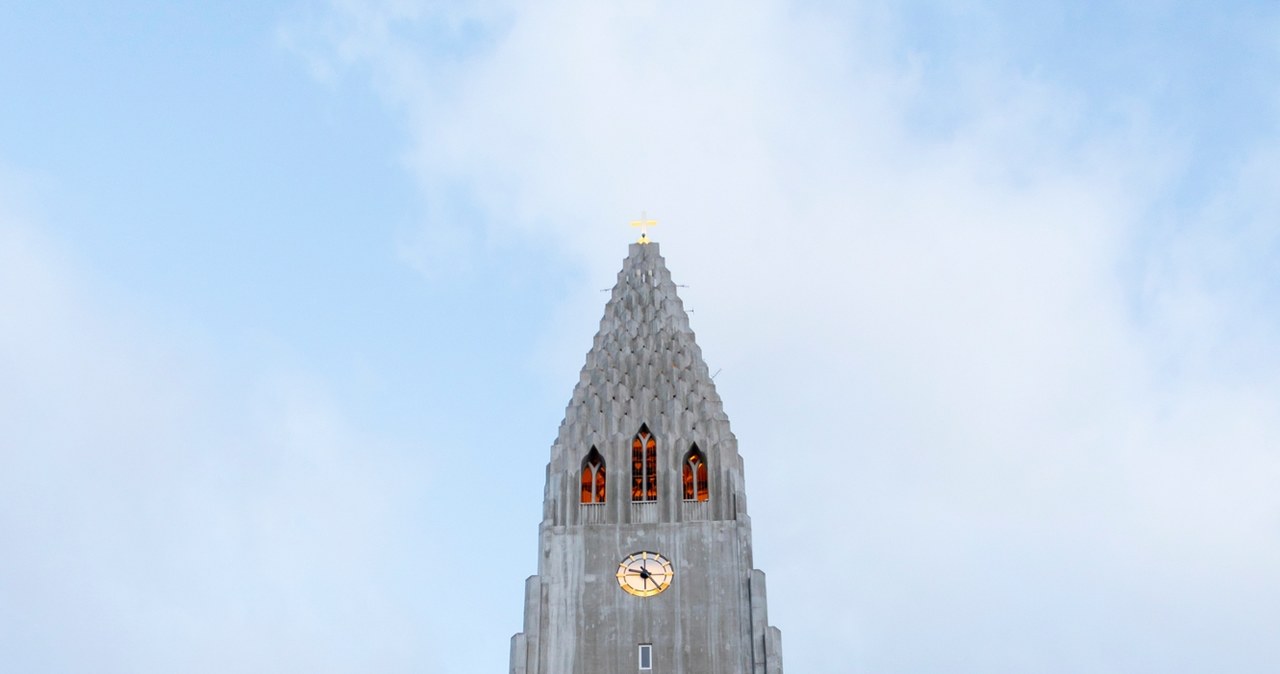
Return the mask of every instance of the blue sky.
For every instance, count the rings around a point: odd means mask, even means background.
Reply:
[[[837,672],[1266,672],[1280,659],[1271,632],[1280,619],[1280,283],[1280,7],[1273,3],[731,3],[396,2],[20,4],[0,23],[0,309],[0,607],[0,670],[54,672],[501,671],[521,617],[523,578],[534,572],[543,472],[552,440],[639,212],[648,211],[734,425],[746,466],[758,566],[769,573],[771,621],[782,629],[789,669]],[[802,481],[807,462],[824,466],[817,481]]]

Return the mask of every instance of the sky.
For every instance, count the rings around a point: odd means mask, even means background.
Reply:
[[[521,629],[524,579],[535,572],[543,480],[548,453],[639,214],[649,214],[745,458],[756,565],[769,575],[770,622],[782,629],[787,671],[871,673],[1275,672],[1280,656],[1280,179],[1280,4],[1273,2],[781,2],[379,2],[286,0],[232,3],[15,2],[0,12],[0,466],[0,670],[16,672],[505,672],[510,636]]]

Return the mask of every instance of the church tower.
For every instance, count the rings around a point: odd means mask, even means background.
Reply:
[[[764,572],[754,569],[742,462],[729,423],[657,244],[644,238],[631,244],[551,451],[546,480],[537,573],[525,582],[524,631],[512,637],[510,674],[616,674],[651,671],[657,674],[782,674],[781,631],[768,625]]]

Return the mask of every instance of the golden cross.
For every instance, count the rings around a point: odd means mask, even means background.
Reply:
[[[647,228],[658,224],[656,220],[646,219],[646,213],[642,211],[642,216],[640,220],[630,222],[630,226],[641,228],[642,232],[638,242],[640,244],[648,244],[649,240],[647,234]]]

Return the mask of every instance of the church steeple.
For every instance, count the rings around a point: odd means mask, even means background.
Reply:
[[[659,473],[680,476],[683,457],[697,442],[713,468],[714,496],[696,507],[681,508],[682,496],[675,488],[660,489],[655,508],[629,508],[617,499],[601,513],[583,513],[578,507],[574,483],[562,485],[548,479],[544,516],[554,524],[579,524],[582,516],[600,518],[608,522],[655,521],[682,521],[687,516],[714,519],[733,519],[747,508],[741,485],[741,461],[721,401],[657,243],[631,244],[566,412],[551,456],[552,475],[574,470],[585,454],[581,448],[609,446],[608,438],[632,437],[642,425],[663,445]],[[619,485],[630,485],[630,446],[605,454],[606,464],[619,466],[608,475]]]
[[[526,583],[525,630],[512,638],[511,674],[604,674],[650,670],[683,674],[781,674],[780,631],[768,625],[763,573],[752,568],[750,521],[747,516],[742,460],[721,403],[658,245],[646,239],[630,246],[552,449],[546,477],[538,573]]]

